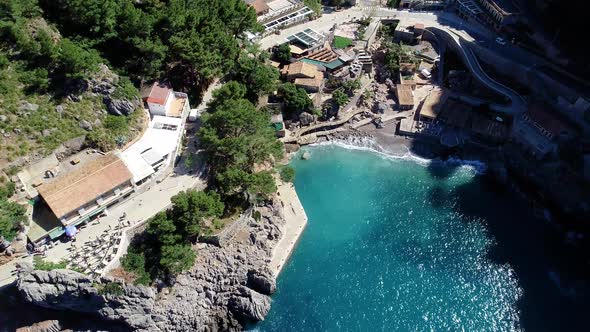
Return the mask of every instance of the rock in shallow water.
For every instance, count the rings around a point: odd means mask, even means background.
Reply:
[[[274,277],[270,271],[266,270],[264,271],[250,270],[248,273],[248,286],[252,289],[265,295],[269,295],[273,294],[276,290],[276,281]]]
[[[264,319],[270,309],[271,302],[269,297],[244,287],[240,289],[244,296],[234,295],[229,301],[228,305],[231,312],[240,317],[252,320],[260,321]]]

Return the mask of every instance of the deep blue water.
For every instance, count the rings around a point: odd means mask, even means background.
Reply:
[[[575,312],[579,307],[566,297],[550,276],[553,268],[545,248],[551,243],[544,234],[549,231],[543,223],[533,218],[525,201],[506,191],[498,192],[481,180],[473,167],[390,158],[371,152],[325,145],[308,148],[312,156],[311,160],[294,159],[291,164],[296,170],[295,186],[309,219],[309,223],[295,251],[279,277],[277,293],[273,297],[272,309],[265,321],[256,325],[253,329],[263,331],[477,331],[552,330],[561,327],[576,331],[583,316]]]

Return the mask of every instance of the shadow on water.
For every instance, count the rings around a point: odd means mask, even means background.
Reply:
[[[450,197],[456,201],[454,208],[457,213],[466,216],[465,220],[478,220],[483,223],[494,243],[487,254],[488,259],[500,265],[509,264],[515,272],[518,283],[523,292],[518,304],[520,315],[520,327],[527,331],[587,331],[590,294],[587,282],[590,278],[585,268],[585,259],[580,251],[566,243],[563,235],[555,226],[535,217],[532,204],[512,190],[500,184],[488,174],[477,175],[469,182],[458,186],[449,193],[439,185],[433,187],[429,193],[430,203],[434,208],[441,207]],[[428,167],[429,174],[435,179],[442,181],[451,177],[460,165],[453,163],[432,162]],[[432,150],[427,152],[419,141],[411,149],[412,153],[425,158],[433,158]],[[445,156],[446,151],[434,151],[435,155]]]

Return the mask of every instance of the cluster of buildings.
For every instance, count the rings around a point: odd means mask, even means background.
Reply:
[[[460,145],[467,139],[497,143],[507,140],[509,136],[509,128],[505,120],[494,113],[484,114],[473,111],[479,106],[477,102],[465,103],[461,98],[450,91],[432,82],[432,73],[438,70],[439,58],[434,46],[425,37],[425,29],[423,24],[418,23],[408,26],[398,24],[394,32],[394,40],[405,44],[403,52],[400,56],[399,65],[399,71],[389,84],[389,88],[393,90],[397,99],[396,110],[402,112],[399,116],[401,120],[397,129],[399,135],[427,137],[437,140],[442,144],[450,147]]]
[[[108,208],[127,199],[134,193],[142,189],[142,185],[155,177],[167,175],[172,168],[181,148],[185,121],[190,110],[189,100],[186,94],[173,91],[170,87],[158,81],[141,91],[146,111],[150,116],[149,124],[141,138],[121,151],[117,150],[106,154],[92,150],[85,150],[59,163],[54,154],[23,171],[19,175],[30,199],[38,202],[31,226],[28,233],[29,238],[33,243],[56,239],[63,235],[67,226],[76,226],[86,223],[100,215],[107,214]]]
[[[364,72],[370,72],[372,65],[372,58],[363,50],[356,49],[350,37],[350,44],[342,48],[337,48],[334,42],[334,34],[325,35],[306,27],[306,29],[286,37],[285,41],[289,46],[292,58],[288,64],[272,63],[275,67],[280,68],[283,81],[290,82],[309,93],[316,107],[320,106],[322,99],[322,94],[327,80],[340,81],[356,79]],[[271,103],[272,95],[266,103]]]

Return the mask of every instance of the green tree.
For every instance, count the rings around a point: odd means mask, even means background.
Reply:
[[[208,151],[213,168],[220,169],[232,165],[237,165],[249,172],[255,164],[267,161],[273,156],[280,156],[282,152],[282,145],[276,140],[273,129],[269,126],[271,117],[266,113],[256,109],[248,100],[241,99],[228,101],[214,113],[203,116],[203,124],[198,133],[203,147]]]
[[[389,42],[385,42],[383,45],[384,52],[385,50],[384,64],[391,74],[392,75],[399,71],[400,67],[399,66],[400,59],[403,52],[402,47],[398,44]]]
[[[387,7],[392,8],[398,8],[399,6],[400,0],[387,0]]]
[[[196,252],[187,244],[175,244],[171,245],[164,245],[161,249],[161,254],[160,263],[164,271],[168,274],[175,275],[193,266],[196,256]]]
[[[26,222],[26,209],[22,205],[12,202],[0,197],[0,236],[3,236],[7,241],[11,241]]]
[[[67,77],[83,77],[87,74],[97,69],[98,65],[101,60],[98,54],[95,50],[87,50],[77,44],[66,38],[61,40],[59,47],[59,61]]]
[[[103,41],[108,39],[116,35],[115,29],[117,25],[117,18],[121,11],[121,1],[113,0],[41,0],[43,7],[48,10],[49,14],[59,20],[62,24],[62,29],[67,33],[75,33],[94,38]]]
[[[349,99],[348,95],[343,92],[340,90],[336,90],[332,95],[332,99],[337,106],[338,104],[338,107],[341,107],[347,103]]]
[[[361,83],[359,79],[357,79],[353,80],[345,81],[342,85],[343,90],[347,93],[350,94],[352,94],[357,90],[361,88]]]
[[[294,168],[288,165],[286,165],[279,168],[279,173],[280,177],[283,182],[293,182],[295,178],[295,172]]]
[[[182,241],[182,237],[179,233],[175,224],[173,220],[169,219],[165,212],[160,212],[153,217],[150,221],[147,228],[147,233],[154,237],[163,245],[172,245],[178,243]]]
[[[304,4],[313,11],[315,16],[317,16],[321,15],[322,10],[322,6],[320,0],[303,0]]]
[[[269,58],[268,54],[255,51],[255,54],[249,53],[243,53],[240,57],[234,70],[233,77],[238,81],[245,85],[247,89],[247,96],[250,101],[255,102],[257,101],[259,96],[273,92],[276,88],[278,80],[280,75],[278,70],[271,66],[265,64],[265,61]]]
[[[289,43],[284,43],[277,47],[275,55],[277,59],[284,63],[289,62],[292,56]]]
[[[149,275],[146,270],[146,262],[145,258],[144,253],[127,252],[121,259],[121,264],[124,269],[135,274],[136,278],[134,282],[135,284],[148,285],[151,283],[151,279]]]
[[[280,87],[279,92],[282,97],[283,97],[285,105],[285,111],[290,117],[294,117],[303,112],[308,110],[312,107],[313,103],[309,96],[305,90],[301,88],[297,88],[294,84],[290,83],[285,83]]]
[[[215,192],[206,192],[193,190],[189,190],[180,193],[171,198],[173,206],[168,212],[169,216],[186,237],[193,238],[199,235],[204,227],[203,223],[205,219],[209,218],[220,217],[223,213],[224,209],[224,205],[221,201],[219,194]]]
[[[207,105],[208,107],[208,112],[211,113],[215,112],[218,108],[226,102],[232,100],[243,99],[246,95],[247,90],[244,85],[236,81],[229,81],[217,89],[212,92],[212,98]]]
[[[0,200],[5,200],[11,197],[15,192],[15,184],[11,181],[6,181],[5,179],[4,177],[0,177]],[[4,184],[2,184],[3,180],[7,182]]]
[[[248,180],[247,184],[246,191],[249,197],[257,201],[268,199],[271,195],[277,191],[276,183],[271,172],[269,171],[261,171],[256,173],[251,174]]]

